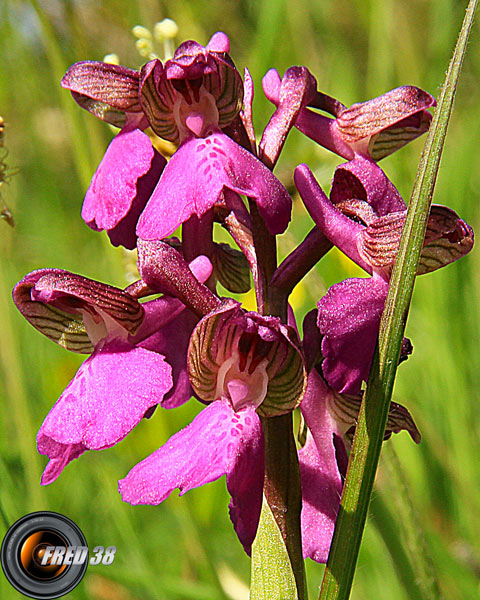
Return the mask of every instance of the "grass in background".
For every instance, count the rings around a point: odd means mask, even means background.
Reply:
[[[7,165],[21,169],[1,191],[17,222],[15,230],[0,221],[0,355],[3,433],[0,443],[0,535],[23,514],[41,509],[63,512],[80,525],[90,545],[117,545],[117,554],[112,567],[90,567],[83,583],[68,596],[75,600],[239,599],[248,597],[249,564],[228,520],[225,485],[222,480],[178,498],[175,494],[159,507],[132,507],[121,502],[115,482],[192,418],[199,409],[193,402],[175,411],[157,411],[114,449],[87,453],[68,467],[53,485],[43,488],[38,484],[46,460],[36,453],[35,435],[44,417],[83,359],[54,345],[29,326],[11,304],[11,287],[26,273],[38,267],[60,267],[120,286],[126,284],[122,252],[109,246],[103,235],[88,230],[79,215],[87,183],[111,136],[108,127],[78,108],[58,82],[63,70],[75,60],[100,59],[110,51],[119,54],[122,64],[137,68],[142,62],[135,50],[131,27],[139,23],[150,27],[161,18],[172,17],[180,27],[179,41],[192,38],[204,43],[219,28],[230,35],[233,57],[240,70],[248,64],[256,85],[255,114],[258,133],[273,110],[261,93],[261,77],[272,65],[282,72],[291,64],[305,64],[316,75],[320,88],[348,104],[378,95],[398,85],[413,84],[437,94],[463,16],[464,4],[451,0],[264,1],[204,0],[167,2],[112,0],[97,2],[4,0],[0,7],[0,113],[6,121]],[[480,387],[479,318],[480,294],[479,255],[475,248],[470,257],[417,281],[407,333],[414,343],[414,355],[400,367],[394,397],[409,408],[423,433],[422,445],[416,447],[405,433],[395,436],[384,452],[351,599],[401,600],[414,598],[419,564],[425,566],[447,600],[480,597],[480,464],[478,460],[480,419],[477,407]],[[478,231],[480,174],[477,146],[479,135],[480,58],[477,26],[473,31],[447,139],[434,202],[450,205]],[[308,161],[326,190],[339,160],[295,132],[289,138],[277,171],[289,186],[294,165]],[[331,252],[295,296],[305,313],[330,284],[358,273],[337,252]],[[380,163],[405,198],[409,197],[421,148],[421,139]],[[297,201],[294,227],[280,240],[283,254],[311,227],[310,219]],[[310,595],[315,599],[324,568],[307,560]],[[21,598],[0,576],[0,597]],[[413,514],[415,528],[404,527]]]

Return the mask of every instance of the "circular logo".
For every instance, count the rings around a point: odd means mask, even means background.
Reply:
[[[78,526],[65,516],[57,513],[45,511],[28,514],[13,524],[5,535],[1,549],[1,563],[4,573],[13,587],[23,594],[32,598],[48,600],[60,597],[72,590],[82,579],[86,570],[88,561],[88,550],[85,538]]]

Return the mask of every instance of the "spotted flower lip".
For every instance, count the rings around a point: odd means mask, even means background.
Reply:
[[[157,59],[145,64],[141,72],[105,63],[83,62],[71,66],[61,83],[82,107],[103,119],[123,127],[119,135],[113,140],[92,181],[85,200],[82,215],[91,227],[98,230],[107,230],[113,243],[133,248],[138,237],[146,240],[163,239],[192,216],[200,218],[216,205],[224,204],[227,190],[246,196],[255,201],[272,235],[283,233],[290,219],[291,199],[286,189],[267,167],[250,152],[235,142],[221,130],[234,121],[243,105],[243,82],[228,54],[229,42],[225,33],[217,32],[205,47],[193,41],[184,42],[176,51],[173,58],[163,64]],[[150,125],[157,136],[181,144],[167,165],[142,132]]]
[[[188,426],[177,433],[155,452],[136,465],[119,484],[119,491],[123,500],[132,504],[159,504],[168,497],[175,488],[179,489],[181,495],[194,488],[216,480],[226,474],[227,487],[231,496],[230,515],[237,534],[248,555],[257,530],[261,507],[264,472],[264,440],[260,420],[254,408],[247,406],[236,412],[227,399],[219,399],[203,409]]]
[[[359,157],[337,169],[331,192],[332,201],[326,197],[306,165],[300,165],[295,171],[295,181],[303,200],[317,225],[328,239],[372,277],[364,279],[348,279],[332,286],[318,304],[318,326],[322,335],[323,373],[330,386],[340,393],[358,394],[367,377],[376,342],[380,320],[388,290],[391,273],[406,216],[406,207],[398,192],[375,162]],[[473,230],[448,207],[433,205],[427,226],[427,231],[418,269],[419,274],[427,273],[455,261],[469,252],[473,245]]]
[[[286,228],[290,219],[291,209],[291,199],[286,189],[267,167],[252,154],[234,142],[227,136],[220,132],[216,132],[204,139],[191,138],[182,144],[170,160],[162,176],[138,222],[137,229],[138,237],[146,240],[161,239],[173,233],[178,226],[194,215],[201,217],[215,205],[223,202],[223,193],[225,189],[253,198],[271,233],[275,234],[282,233]]]
[[[303,133],[326,148],[349,160],[358,155],[364,156],[376,161],[387,156],[427,131],[432,117],[427,109],[436,105],[435,99],[428,93],[413,86],[402,86],[369,101],[355,104],[347,109],[337,101],[334,119],[315,112],[305,107],[301,110],[296,118],[295,125]],[[263,87],[266,97],[278,107],[280,101],[280,92],[283,81],[275,69],[271,69],[264,78]],[[316,106],[315,98],[311,99],[308,106]]]
[[[164,395],[172,387],[171,368],[160,354],[116,340],[103,343],[83,364],[47,416],[37,435],[37,444],[39,452],[48,456],[50,460],[41,479],[44,485],[53,482],[68,463],[88,450],[99,450],[113,446],[126,436],[142,419],[146,412],[160,402]]]

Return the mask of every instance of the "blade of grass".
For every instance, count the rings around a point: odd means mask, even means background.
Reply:
[[[426,140],[410,201],[405,225],[392,275],[391,283],[380,327],[379,340],[369,376],[367,388],[359,416],[336,527],[320,595],[320,600],[345,600],[349,597],[382,443],[395,376],[419,259],[423,243],[432,196],[460,72],[473,19],[478,0],[470,0],[452,59],[449,66],[429,133]]]
[[[402,560],[395,560],[395,566],[409,598],[415,598],[414,589],[421,598],[437,598],[441,597],[437,574],[434,566],[420,521],[418,511],[414,505],[409,489],[402,463],[394,449],[394,445],[390,442],[384,449],[382,463],[388,482],[388,495],[394,498],[390,501],[391,509],[388,505],[387,489],[382,489],[379,495],[372,497],[372,504],[377,500],[377,512],[374,516],[374,520],[384,538],[389,551],[393,559],[399,552],[399,557],[403,560],[402,551],[410,566],[405,569]],[[405,577],[405,573],[409,568],[412,576]]]
[[[91,159],[88,146],[88,141],[85,137],[80,115],[68,94],[65,94],[60,88],[59,83],[65,72],[68,65],[62,53],[61,47],[51,23],[40,6],[37,0],[30,0],[30,4],[36,13],[41,24],[45,42],[45,48],[51,67],[51,72],[55,79],[55,87],[59,92],[59,98],[62,109],[67,118],[67,122],[70,130],[70,137],[75,164],[78,175],[83,187],[87,188],[90,182],[91,176],[94,166]]]

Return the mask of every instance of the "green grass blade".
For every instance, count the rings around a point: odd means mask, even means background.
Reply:
[[[369,381],[360,413],[334,537],[320,595],[320,600],[345,600],[349,597],[382,443],[395,376],[419,259],[423,243],[431,201],[457,84],[476,7],[478,0],[471,0],[468,8],[445,80],[421,159],[410,201],[407,217],[401,240],[379,333],[379,341],[370,372]]]

